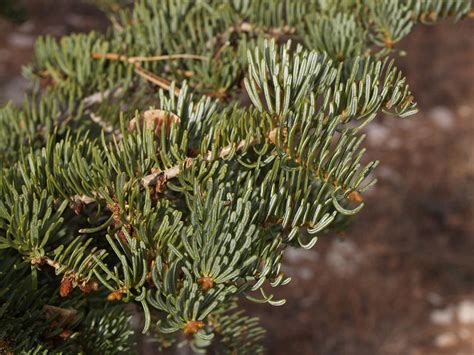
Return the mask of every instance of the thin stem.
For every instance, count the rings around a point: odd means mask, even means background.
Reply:
[[[166,60],[185,59],[205,60],[209,60],[208,57],[192,54],[183,53],[183,54],[162,55],[154,56],[142,56],[128,57],[124,55],[120,55],[115,53],[99,53],[95,52],[91,55],[93,59],[101,59],[118,60],[127,62],[133,64],[141,62],[158,61]]]
[[[147,80],[164,89],[169,90],[171,83],[167,80],[143,68],[140,64],[141,62],[160,61],[165,60],[186,59],[205,60],[209,60],[208,57],[192,54],[183,53],[183,54],[162,55],[154,56],[147,56],[149,57],[142,56],[128,57],[124,55],[120,55],[115,53],[99,53],[95,52],[91,54],[93,59],[100,59],[117,60],[127,62],[135,66],[135,72]],[[181,89],[175,87],[174,94],[178,95]]]
[[[135,72],[147,80],[164,89],[169,90],[171,86],[171,83],[167,80],[145,69],[143,69],[138,63],[136,64],[135,65]],[[180,91],[180,89],[179,88],[175,86],[174,91],[174,95],[179,95]]]
[[[53,260],[46,256],[45,255],[42,259],[42,262],[44,262],[50,266],[57,270],[58,269],[62,266],[57,262]]]
[[[165,181],[169,180],[176,177],[180,174],[181,170],[180,165],[176,165],[163,171],[158,171],[148,175],[142,178],[142,186],[148,186],[155,183],[161,175]],[[257,143],[257,139],[254,138],[250,140],[243,140],[238,143],[236,147],[232,144],[225,147],[219,150],[218,157],[222,159],[227,156],[233,151],[234,146],[236,150],[240,150],[246,146],[253,145]],[[278,127],[270,131],[267,137],[272,141],[272,137],[275,137],[280,128]],[[202,158],[203,160],[208,161],[212,161],[213,153],[209,150]],[[189,156],[186,160],[186,166],[190,167],[197,158],[189,158]]]
[[[129,57],[128,60],[131,63],[139,62],[156,61],[166,60],[183,59],[190,59],[201,60],[205,61],[210,59],[208,57],[192,54],[174,54],[170,55],[163,55],[147,57],[135,56],[137,57]]]

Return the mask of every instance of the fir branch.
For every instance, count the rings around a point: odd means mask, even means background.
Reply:
[[[71,35],[58,40],[49,37],[38,40],[34,63],[24,73],[38,84],[34,95],[27,97],[21,109],[10,105],[0,110],[0,259],[0,306],[1,337],[8,341],[0,347],[19,352],[51,350],[56,351],[110,352],[130,350],[129,317],[120,310],[126,302],[140,303],[145,317],[144,332],[153,327],[173,337],[180,331],[198,352],[211,348],[224,353],[261,353],[259,342],[263,333],[256,320],[233,310],[233,303],[240,297],[277,306],[283,304],[265,286],[279,287],[291,281],[280,270],[287,245],[311,249],[324,231],[341,227],[364,206],[363,192],[377,181],[370,176],[378,161],[364,162],[363,135],[360,130],[383,112],[404,118],[416,112],[416,105],[405,78],[386,57],[399,51],[398,44],[417,23],[433,24],[446,17],[469,17],[470,5],[467,0],[377,0],[325,1],[287,0],[178,1],[143,0],[114,14],[112,29],[105,34]],[[62,327],[44,316],[44,309],[75,310],[74,321]],[[38,266],[46,265],[62,278],[59,298],[57,281]],[[92,290],[98,287],[94,297],[79,297],[72,289]],[[288,39],[296,39],[300,45],[279,44]],[[118,1],[104,1],[111,6]]]

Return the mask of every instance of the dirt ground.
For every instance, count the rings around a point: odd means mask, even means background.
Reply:
[[[347,354],[474,355],[474,32],[474,20],[467,20],[457,24],[446,22],[435,27],[418,26],[401,45],[409,53],[397,61],[406,74],[420,108],[420,113],[409,119],[402,120],[386,117],[368,127],[368,156],[382,162],[376,174],[380,182],[366,194],[366,209],[356,217],[350,229],[343,234],[322,236],[312,251],[291,250],[286,257],[285,271],[294,278],[289,285],[275,292],[277,296],[288,300],[285,305],[276,309],[268,305],[245,304],[251,313],[259,315],[268,332],[265,342],[269,354]],[[105,17],[93,8],[71,0],[32,0],[27,2],[28,20],[18,25],[0,18],[0,104],[9,99],[19,102],[28,85],[20,77],[21,65],[29,62],[35,37],[40,34],[50,33],[56,35],[91,29],[103,29],[107,24]]]
[[[404,354],[423,355],[474,354],[474,88],[474,21],[466,21],[455,25],[447,22],[435,27],[417,27],[402,45],[409,54],[398,61],[408,78],[420,107],[420,113],[406,120],[399,120],[387,117],[368,127],[369,156],[382,162],[376,174],[380,182],[367,194],[366,207],[346,233],[338,238],[323,236],[311,252],[294,251],[288,261],[288,273],[296,276],[283,293],[279,290],[276,294],[287,299],[287,304],[277,310],[252,306],[252,310],[260,315],[268,331],[267,344],[270,354]]]

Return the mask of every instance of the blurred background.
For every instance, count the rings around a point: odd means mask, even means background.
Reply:
[[[245,304],[251,313],[259,315],[268,333],[265,341],[269,354],[349,354],[474,355],[474,19],[467,19],[456,24],[446,21],[434,27],[417,26],[400,47],[407,51],[407,57],[398,57],[397,62],[406,75],[421,111],[406,121],[383,117],[367,127],[368,157],[382,161],[376,173],[380,182],[366,194],[366,208],[354,220],[348,231],[342,234],[322,236],[312,251],[288,250],[284,270],[294,278],[289,285],[276,291],[278,297],[287,299],[287,304],[276,309],[268,305]],[[36,37],[45,34],[59,36],[74,32],[106,29],[109,21],[97,8],[77,0],[0,0],[0,106],[11,100],[20,103],[29,85],[21,76],[21,67],[31,60]],[[152,353],[152,346],[142,341],[143,353]]]

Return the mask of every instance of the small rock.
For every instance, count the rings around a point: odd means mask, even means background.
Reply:
[[[10,51],[7,49],[0,48],[0,62],[5,61],[7,61],[10,57]]]
[[[453,112],[447,108],[442,106],[441,106],[433,108],[434,109],[430,110],[429,115],[437,126],[443,129],[450,129],[454,126],[455,116]]]
[[[448,308],[437,310],[431,312],[430,317],[431,322],[437,325],[447,325],[453,322],[455,314],[454,310],[452,307],[448,307]]]
[[[31,21],[26,21],[19,27],[19,31],[23,32],[24,33],[32,33],[35,28],[35,26],[33,22]]]
[[[456,335],[452,332],[446,332],[436,337],[435,341],[435,345],[442,348],[451,347],[457,344],[457,338]]]
[[[303,297],[301,300],[301,306],[305,308],[308,308],[313,306],[318,297],[316,295],[312,295],[308,297]]]
[[[326,257],[326,262],[334,271],[334,272],[340,276],[345,276],[352,275],[357,269],[359,265],[362,260],[362,253],[358,249],[355,243],[349,240],[340,241],[334,240],[332,244]]]
[[[390,182],[396,185],[400,184],[402,180],[402,176],[395,170],[389,166],[382,166],[377,169],[377,174],[379,179],[382,179]]]
[[[461,323],[466,324],[474,324],[474,301],[466,300],[464,300],[459,304],[457,312],[458,318]]]
[[[317,252],[313,250],[298,249],[296,248],[290,247],[285,250],[284,258],[290,263],[295,264],[304,261],[309,261],[313,262],[317,260],[318,260],[319,256]]]
[[[20,76],[12,79],[5,85],[0,85],[0,102],[10,101],[10,100],[19,105],[23,100],[26,91],[30,88],[31,84],[30,82]]]
[[[468,329],[464,328],[461,328],[458,332],[459,337],[464,340],[468,340],[471,339],[471,333]]]
[[[84,27],[89,23],[87,18],[83,16],[80,16],[75,14],[71,14],[66,17],[66,23],[78,28]]]
[[[367,127],[366,125],[367,136],[369,143],[375,146],[380,146],[386,143],[387,139],[389,136],[390,130],[386,127],[378,123],[374,122],[370,123]]]
[[[48,35],[59,36],[64,35],[67,31],[67,30],[66,26],[58,25],[54,25],[50,26],[47,26],[44,30],[44,32],[50,34]]]
[[[35,39],[35,37],[31,35],[21,33],[17,33],[15,32],[10,34],[7,38],[8,43],[13,46],[19,48],[30,48],[34,45]]]
[[[402,145],[401,140],[395,137],[392,137],[388,142],[388,147],[393,150],[399,149]]]
[[[473,109],[471,106],[467,105],[463,105],[459,107],[457,111],[460,116],[464,118],[468,118],[473,115]]]
[[[314,273],[310,268],[306,267],[303,267],[298,269],[298,274],[297,276],[304,280],[309,280],[313,278]]]
[[[438,294],[434,292],[430,292],[427,296],[427,299],[432,305],[439,306],[442,304],[443,300],[443,298]]]

